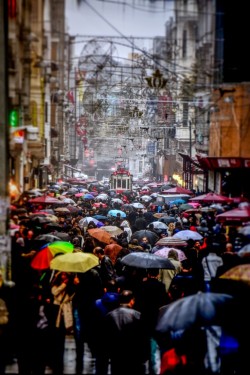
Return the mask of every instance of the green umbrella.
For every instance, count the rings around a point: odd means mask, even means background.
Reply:
[[[56,241],[52,243],[51,243],[47,246],[49,250],[52,254],[54,256],[57,254],[61,253],[63,254],[68,253],[72,253],[74,249],[74,245],[70,242],[62,241]]]

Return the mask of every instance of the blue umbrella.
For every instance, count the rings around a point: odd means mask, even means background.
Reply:
[[[91,194],[87,194],[89,193],[85,194],[83,197],[82,195],[82,199],[95,199],[95,197]]]
[[[176,205],[185,203],[186,202],[182,199],[175,199],[175,200],[168,202],[172,205],[176,204]]]
[[[116,217],[119,212],[121,216],[123,218],[127,217],[126,216],[126,213],[120,210],[111,210],[108,212],[108,216],[111,216]]]
[[[101,215],[93,215],[93,219],[94,218],[98,220],[106,220],[107,218],[107,216]]]

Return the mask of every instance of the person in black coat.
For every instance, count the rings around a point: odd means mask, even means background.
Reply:
[[[147,271],[147,276],[138,286],[136,290],[135,299],[135,308],[141,312],[141,317],[144,328],[144,332],[147,336],[146,342],[148,346],[148,352],[149,368],[150,374],[158,374],[160,363],[157,363],[157,357],[159,353],[159,349],[155,339],[154,338],[154,331],[158,316],[160,307],[161,307],[169,303],[169,297],[166,291],[164,283],[159,280],[159,269],[153,268],[149,268]]]
[[[126,375],[131,373],[139,375],[144,375],[145,373],[146,350],[145,343],[145,336],[141,319],[141,313],[134,309],[134,296],[132,291],[128,290],[123,290],[120,295],[120,306],[107,314],[105,318],[106,338],[108,353],[111,360],[111,375]]]

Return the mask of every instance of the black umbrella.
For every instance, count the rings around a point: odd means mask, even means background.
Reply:
[[[57,231],[59,232],[63,230],[63,228],[64,227],[60,226],[60,224],[53,222],[50,221],[46,226],[45,229],[46,233],[51,233],[49,232]]]
[[[232,319],[231,313],[234,309],[235,305],[233,296],[222,293],[203,292],[199,291],[198,293],[184,297],[169,304],[161,308],[156,328],[156,332],[159,334],[164,334],[173,331],[185,330],[195,326],[204,327],[202,326],[218,325],[222,325],[226,323],[226,319],[230,320],[228,315],[229,311]]]
[[[51,234],[42,234],[37,236],[36,236],[33,241],[35,249],[36,248],[41,248],[43,245],[57,241],[60,241],[60,238]]]
[[[139,242],[143,237],[147,237],[151,245],[154,245],[159,238],[156,233],[153,232],[149,230],[140,230],[133,233],[131,239],[137,239]]]
[[[152,268],[167,269],[174,270],[175,268],[172,262],[167,258],[160,257],[156,255],[150,253],[142,252],[132,252],[132,253],[125,255],[121,260],[122,264],[133,267],[140,268]]]
[[[52,234],[60,239],[60,240],[65,241],[70,241],[71,238],[70,237],[68,233],[55,231],[53,232],[52,233]]]
[[[157,220],[166,224],[173,223],[177,222],[177,219],[175,217],[169,216],[164,216],[160,218]]]

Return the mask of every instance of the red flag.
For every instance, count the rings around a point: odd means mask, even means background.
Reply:
[[[73,104],[74,104],[74,95],[73,91],[69,91],[67,94],[67,97],[69,101]]]

